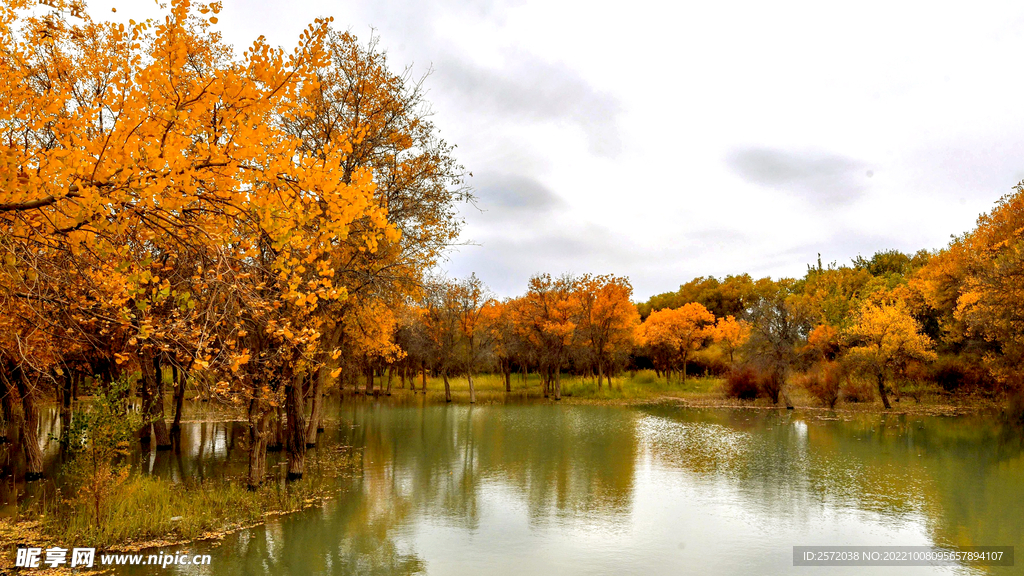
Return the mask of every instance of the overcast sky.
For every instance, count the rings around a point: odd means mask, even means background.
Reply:
[[[907,251],[941,248],[1024,177],[1024,69],[1022,65],[1023,3],[847,2],[610,2],[421,0],[225,1],[218,28],[239,53],[262,33],[274,44],[292,48],[301,30],[317,16],[334,16],[337,25],[367,39],[374,28],[395,67],[410,65],[419,73],[434,69],[427,82],[436,124],[470,171],[481,211],[466,206],[464,242],[444,266],[459,278],[474,271],[500,296],[520,294],[534,272],[613,273],[630,277],[637,301],[673,289],[695,276],[749,273],[756,276],[801,276],[820,251],[826,264],[891,248]],[[138,18],[141,1],[89,3],[95,17]]]

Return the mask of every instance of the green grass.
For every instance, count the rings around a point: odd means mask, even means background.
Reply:
[[[42,532],[55,542],[72,542],[104,548],[143,543],[160,543],[186,541],[260,523],[268,516],[299,510],[327,499],[336,492],[337,483],[331,480],[353,464],[354,458],[350,452],[339,452],[331,456],[329,461],[314,463],[307,460],[306,477],[299,481],[285,483],[270,480],[256,491],[247,491],[244,478],[218,479],[178,483],[145,475],[133,474],[116,489],[116,495],[107,499],[101,506],[100,522],[96,521],[91,501],[73,496],[53,499],[39,510],[28,511],[27,515],[40,514],[42,519]]]
[[[612,379],[610,385],[607,378],[599,391],[595,378],[584,378],[579,376],[563,375],[561,379],[563,400],[630,401],[652,399],[669,396],[673,397],[702,396],[713,394],[720,388],[721,379],[713,377],[688,378],[684,384],[676,379],[667,383],[664,377],[658,379],[653,371],[639,371],[634,375],[624,373]],[[478,403],[496,403],[544,398],[539,374],[529,374],[525,380],[518,374],[513,374],[511,381],[512,392],[506,392],[503,377],[499,374],[473,375]],[[469,401],[468,380],[463,376],[449,378],[454,402],[464,403]],[[444,381],[438,377],[428,377],[427,382],[427,400],[444,402]],[[408,389],[398,389],[399,382],[392,381],[392,393],[396,396],[408,396],[412,394]],[[416,381],[418,395],[422,384],[418,377]]]

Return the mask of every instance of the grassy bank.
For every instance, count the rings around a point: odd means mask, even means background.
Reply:
[[[676,381],[668,384],[663,378],[657,379],[652,371],[639,372],[635,377],[628,374],[604,381],[599,390],[595,379],[566,375],[561,378],[563,401],[622,401],[645,400],[682,394],[713,394],[722,383],[719,378],[689,378],[684,385]],[[481,374],[473,377],[478,403],[504,402],[510,400],[544,400],[541,380],[539,374],[530,374],[524,377],[515,373],[511,379],[512,392],[506,392],[503,376],[496,374]],[[449,378],[453,402],[469,402],[468,380],[464,377]],[[427,400],[444,402],[444,385],[441,378],[431,377],[427,379]],[[393,381],[392,394],[410,394],[409,390],[397,389]],[[417,379],[418,394],[423,383]]]
[[[270,479],[257,491],[247,491],[244,478],[226,478],[179,482],[133,473],[102,503],[98,520],[91,500],[79,496],[72,487],[57,491],[49,497],[39,499],[21,511],[18,517],[0,520],[0,545],[7,553],[0,555],[0,573],[9,568],[16,547],[82,546],[95,547],[99,550],[128,551],[217,537],[236,530],[260,524],[268,518],[318,505],[336,495],[339,491],[337,478],[354,470],[360,455],[341,447],[330,450],[322,457],[307,459],[305,477],[300,481],[287,482]]]
[[[596,379],[567,375],[562,376],[563,403],[614,403],[629,404],[662,401],[680,402],[695,406],[766,408],[776,407],[768,399],[742,400],[728,397],[724,390],[724,379],[717,377],[689,377],[683,383],[676,377],[670,382],[656,376],[652,370],[620,374],[598,389]],[[1001,402],[978,395],[950,395],[936,387],[914,391],[914,398],[905,392],[899,403],[894,396],[891,412],[954,413],[1001,409]],[[474,375],[474,382],[478,404],[501,403],[512,401],[545,401],[539,375],[531,374],[525,377],[514,373],[511,380],[512,392],[506,392],[503,376],[495,374]],[[803,388],[790,384],[786,389],[786,394],[792,406],[803,409],[821,409],[821,404]],[[862,401],[839,400],[836,410],[865,411],[883,411],[884,407],[874,396]],[[469,403],[469,381],[464,377],[453,377],[448,379],[452,390],[452,401],[458,403]],[[426,400],[432,403],[445,401],[443,380],[438,377],[428,377]],[[400,388],[400,381],[396,377],[392,382],[392,396],[401,399],[424,398],[421,394],[422,381],[417,377],[415,395],[407,388]]]

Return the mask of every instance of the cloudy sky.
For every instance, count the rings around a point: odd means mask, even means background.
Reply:
[[[534,272],[612,273],[630,276],[638,301],[701,275],[801,276],[817,256],[840,263],[882,249],[941,248],[1024,177],[1024,58],[1024,5],[1020,3],[850,2],[651,2],[408,0],[255,1],[225,0],[218,27],[239,52],[261,34],[277,45],[292,47],[302,29],[317,16],[335,16],[335,23],[365,39],[375,30],[395,66],[411,65],[417,74],[433,69],[426,86],[443,138],[457,145],[458,159],[472,172],[479,210],[466,206],[464,243],[444,265],[452,276],[475,272],[499,295],[516,295]],[[89,2],[93,15],[124,19],[141,15],[141,2]]]

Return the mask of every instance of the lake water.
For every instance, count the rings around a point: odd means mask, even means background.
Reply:
[[[1020,430],[1002,426],[994,417],[924,417],[893,415],[829,415],[825,412],[757,410],[699,410],[665,406],[650,408],[557,405],[423,406],[362,401],[332,405],[320,445],[347,444],[361,451],[362,461],[354,477],[342,479],[343,492],[328,505],[284,517],[214,542],[190,545],[189,552],[212,554],[212,565],[199,569],[169,568],[155,572],[228,575],[385,574],[641,574],[646,576],[690,574],[741,575],[782,574],[1024,574],[1024,450]],[[792,547],[798,545],[1015,545],[1018,558],[1015,567],[793,567]],[[152,453],[138,457],[143,467],[168,478],[244,471],[242,423],[205,423],[186,426],[182,454]]]

